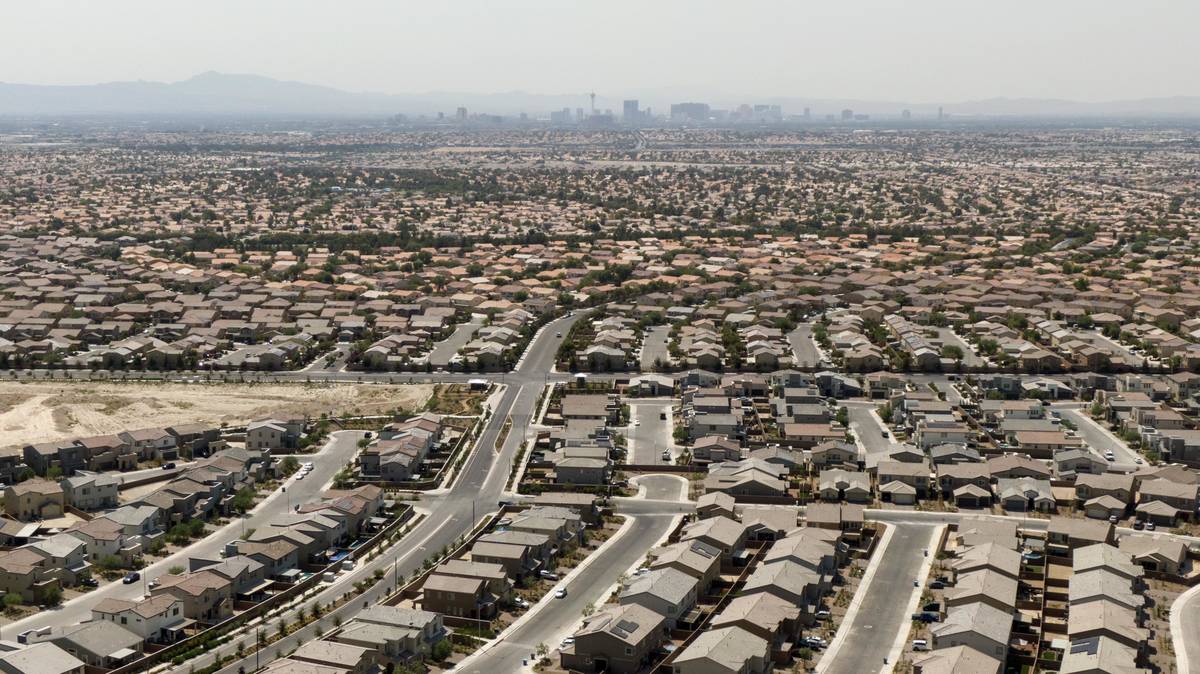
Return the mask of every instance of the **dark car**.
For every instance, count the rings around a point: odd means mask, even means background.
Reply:
[[[943,581],[939,580],[935,580],[930,583],[930,589],[944,589],[945,585]]]
[[[137,582],[141,578],[139,572],[135,571],[127,574],[123,579],[123,584],[131,584]]]
[[[79,583],[86,587],[98,587],[98,582],[93,578],[89,577],[85,577],[80,579]]]
[[[937,602],[931,602],[926,604],[922,607],[922,611],[930,612],[928,611],[936,612],[940,610],[940,604]]]
[[[168,470],[175,469],[177,464],[173,462],[169,462],[162,465],[162,469],[164,470]]]
[[[929,623],[938,621],[940,617],[937,613],[926,611],[925,611],[912,614],[912,620]]]

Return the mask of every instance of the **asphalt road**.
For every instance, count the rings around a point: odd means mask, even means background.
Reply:
[[[858,589],[863,601],[851,623],[845,626],[845,639],[829,666],[823,670],[824,674],[864,674],[881,671],[900,630],[908,630],[911,624],[908,608],[913,592],[920,592],[921,588],[913,585],[925,560],[924,550],[929,548],[935,525],[898,523],[887,547],[876,551],[879,562],[869,586]]]
[[[289,479],[282,485],[288,491],[277,490],[261,502],[244,518],[234,518],[229,524],[162,560],[151,564],[140,571],[142,578],[140,582],[126,585],[120,580],[107,583],[58,607],[40,612],[6,626],[6,630],[13,634],[50,625],[67,625],[90,619],[92,608],[105,598],[138,599],[147,594],[147,582],[166,573],[173,566],[187,566],[187,559],[194,557],[218,557],[226,544],[242,537],[243,531],[264,526],[272,519],[287,512],[294,506],[316,500],[325,486],[333,477],[357,452],[357,442],[363,435],[356,431],[334,432],[332,439],[319,452],[302,459],[314,463],[313,471],[303,480]]]
[[[1091,418],[1086,411],[1073,407],[1052,405],[1052,409],[1060,412],[1063,418],[1068,420],[1076,426],[1079,437],[1102,459],[1105,451],[1112,450],[1117,460],[1109,465],[1117,469],[1131,470],[1136,468],[1136,461],[1140,458],[1138,454],[1112,433]]]
[[[457,326],[449,337],[435,344],[429,355],[429,362],[435,367],[444,367],[448,365],[452,357],[457,354],[460,349],[471,340],[482,325],[485,317],[481,314],[473,314],[470,320]]]
[[[865,460],[868,467],[873,467],[881,460],[886,460],[891,451],[901,445],[896,441],[888,429],[889,438],[883,438],[882,433],[885,429],[870,412],[876,407],[875,401],[865,402],[842,402],[848,411],[849,426],[865,452]]]
[[[120,473],[110,473],[119,483],[123,483],[137,480],[149,477],[162,477],[164,481],[193,466],[195,462],[180,461],[176,463],[175,469],[151,468]]]
[[[1200,629],[1196,629],[1200,622],[1200,585],[1185,592],[1177,598],[1171,608],[1171,626],[1173,645],[1176,657],[1177,674],[1189,674],[1200,671]]]
[[[559,599],[551,592],[530,610],[526,617],[507,632],[491,647],[461,663],[455,670],[472,673],[521,671],[533,662],[532,656],[540,643],[554,652],[563,638],[573,633],[588,606],[598,607],[605,602],[607,592],[630,567],[642,560],[650,549],[670,531],[675,517],[668,515],[634,515],[629,518],[629,526],[590,557],[586,564],[556,587],[567,589],[566,597]],[[679,497],[680,480],[665,476],[644,476],[638,484],[646,487],[645,497],[655,499],[667,499]]]
[[[551,321],[532,341],[517,370],[504,376],[506,386],[464,467],[449,491],[424,498],[421,507],[431,513],[394,546],[370,562],[360,564],[353,572],[345,573],[315,599],[324,605],[352,589],[355,581],[368,579],[377,568],[389,574],[365,593],[320,621],[322,631],[330,631],[335,616],[346,622],[367,606],[377,603],[394,589],[395,578],[406,579],[427,559],[453,543],[486,515],[497,510],[516,453],[528,435],[535,405],[562,339],[555,334],[565,334],[582,313]],[[252,671],[316,636],[316,622],[272,644],[265,652],[235,660],[221,670],[220,674],[235,674],[241,668]],[[212,662],[216,654],[231,655],[243,638],[169,671],[183,671],[194,666],[198,669]],[[499,451],[494,450],[505,420],[511,416],[513,425]],[[286,620],[295,621],[296,611],[288,611]],[[274,633],[277,622],[273,620],[266,631]]]
[[[631,400],[630,405],[631,425],[626,429],[630,463],[645,465],[650,464],[659,465],[673,462],[662,460],[662,451],[671,449],[673,458],[677,453],[672,432],[672,400]],[[659,418],[665,413],[666,419]]]
[[[655,362],[659,361],[665,364],[670,362],[670,357],[668,349],[670,326],[654,326],[646,331],[643,338],[642,348],[640,358],[640,367],[643,372],[655,371]]]
[[[812,323],[802,323],[786,336],[792,348],[796,367],[817,367],[821,362],[821,357],[816,344],[812,336]]]
[[[983,367],[987,365],[986,361],[978,355],[972,346],[960,337],[949,327],[936,328],[939,338],[944,345],[953,345],[959,347],[963,354],[962,364],[966,367]]]

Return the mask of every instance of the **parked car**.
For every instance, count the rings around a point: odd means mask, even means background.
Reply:
[[[936,622],[940,620],[940,616],[938,613],[931,611],[924,611],[912,614],[912,620],[924,622],[928,623],[932,622]]]
[[[1142,530],[1145,528],[1145,524],[1142,520],[1137,520],[1133,522],[1133,529],[1138,530]]]
[[[819,620],[829,620],[831,617],[831,613],[827,610],[823,609],[816,612],[815,617]]]
[[[922,607],[922,611],[927,611],[938,612],[940,609],[940,604],[937,602],[929,602]]]
[[[1145,530],[1149,531],[1153,531],[1157,528],[1156,527],[1155,523],[1151,521],[1147,521],[1145,524]]]
[[[564,589],[561,588],[555,591],[555,598],[561,599],[566,597],[567,593],[568,592]]]
[[[912,642],[912,649],[915,651],[928,651],[928,644],[927,640],[923,639],[914,639]]]
[[[169,462],[162,465],[162,469],[164,470],[168,470],[175,469],[177,464],[173,462]]]
[[[671,455],[669,450],[664,450],[661,456],[663,461],[670,461],[671,459]]]
[[[935,580],[930,583],[930,589],[944,589],[945,585],[944,581],[939,580]]]
[[[554,573],[547,570],[541,570],[539,573],[540,577],[547,580],[556,581],[559,579],[558,575]]]
[[[134,571],[125,575],[123,579],[123,584],[132,584],[140,580],[141,577],[139,572]]]

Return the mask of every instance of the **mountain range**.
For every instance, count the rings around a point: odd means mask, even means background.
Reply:
[[[441,112],[451,116],[460,105],[473,112],[509,115],[524,112],[536,117],[553,110],[585,108],[591,104],[586,94],[543,95],[516,91],[490,94],[439,92],[415,94],[391,94],[350,92],[334,88],[252,75],[208,72],[173,83],[138,81],[66,86],[0,83],[0,115],[17,116],[122,115],[226,115],[349,116],[434,115]],[[715,108],[732,108],[742,103],[781,105],[785,114],[798,114],[808,107],[817,116],[840,113],[843,108],[866,114],[895,117],[905,108],[921,118],[935,116],[940,106],[948,115],[980,117],[1200,117],[1200,97],[1185,96],[1092,102],[1049,99],[1001,98],[942,104],[912,104],[896,101],[843,100],[794,97],[772,97],[736,100],[726,96],[713,96],[707,101]],[[659,93],[640,99],[641,106],[654,105],[654,112],[665,112],[670,103],[688,99],[667,100]],[[620,114],[622,99],[597,96],[596,107]]]

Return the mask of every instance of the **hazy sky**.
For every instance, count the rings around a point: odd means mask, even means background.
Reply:
[[[1200,0],[824,0],[820,1],[694,0],[513,1],[427,0],[420,2],[209,0],[187,2],[168,0],[16,0],[5,3],[0,24],[0,81],[45,84],[81,84],[120,80],[181,80],[206,70],[258,74],[355,90],[394,93],[438,91],[570,94],[594,90],[610,98],[653,92],[706,95],[782,96],[947,102],[1002,96],[1095,100],[1200,94]]]

